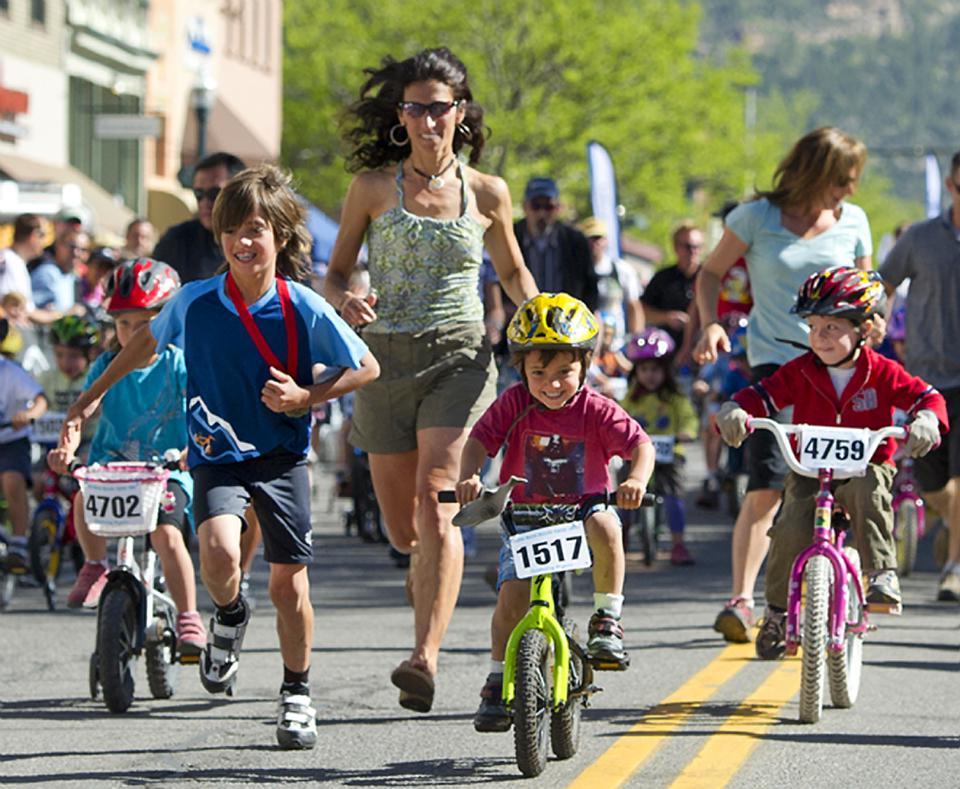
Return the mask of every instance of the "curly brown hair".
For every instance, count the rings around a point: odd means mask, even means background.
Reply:
[[[390,142],[390,131],[398,122],[398,105],[403,99],[405,86],[415,82],[438,81],[450,87],[455,100],[463,102],[465,115],[454,136],[453,147],[455,155],[466,145],[471,147],[469,164],[477,164],[485,143],[482,107],[474,101],[469,85],[466,66],[446,46],[422,51],[402,62],[386,55],[379,69],[369,67],[363,71],[369,76],[360,91],[360,99],[348,108],[344,124],[350,126],[343,135],[352,148],[347,157],[347,169],[352,172],[367,169],[378,169],[388,164],[402,161],[411,154],[409,141],[399,146]],[[459,127],[467,129],[465,133]]]
[[[310,277],[311,268],[308,256],[312,240],[306,228],[304,206],[292,189],[290,173],[270,164],[261,164],[242,171],[231,179],[218,195],[213,210],[213,232],[218,246],[224,229],[239,227],[254,211],[259,210],[272,229],[277,245],[277,271],[285,277],[302,282]],[[226,270],[226,263],[220,270]]]

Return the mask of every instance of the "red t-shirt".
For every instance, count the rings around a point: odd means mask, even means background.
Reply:
[[[578,502],[591,495],[609,490],[608,463],[614,455],[628,459],[637,445],[650,440],[637,422],[618,404],[585,386],[562,409],[548,409],[533,398],[521,382],[505,390],[487,410],[473,428],[470,436],[482,444],[491,457],[506,443],[500,474],[501,484],[513,476],[526,478],[528,483],[513,488],[512,499],[517,502]]]
[[[746,314],[750,312],[753,305],[746,260],[741,257],[727,272],[721,281],[720,290],[717,306],[717,316],[720,321],[728,314],[736,312]]]

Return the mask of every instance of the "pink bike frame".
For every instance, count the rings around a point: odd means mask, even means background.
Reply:
[[[835,653],[843,651],[846,632],[863,633],[868,627],[862,579],[851,559],[843,552],[845,533],[836,534],[832,527],[834,498],[830,485],[838,474],[831,468],[814,469],[801,465],[787,437],[791,434],[803,432],[804,425],[785,425],[770,419],[754,418],[749,421],[747,430],[765,429],[774,434],[787,464],[797,474],[818,479],[820,488],[816,500],[813,542],[796,557],[792,565],[788,593],[785,644],[787,655],[795,655],[800,642],[801,588],[806,564],[813,556],[824,556],[832,563],[834,579],[844,579],[844,583],[835,583],[828,618],[828,649]],[[903,437],[906,433],[903,427],[891,427],[871,432],[869,444],[864,454],[867,464],[881,442],[888,437]],[[856,621],[847,621],[848,591],[847,577],[852,577],[858,600],[860,615]],[[848,478],[851,473],[842,475]]]

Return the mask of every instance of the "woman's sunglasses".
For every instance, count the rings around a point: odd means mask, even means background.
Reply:
[[[431,118],[437,119],[447,114],[451,109],[459,106],[461,102],[457,101],[437,101],[427,104],[411,101],[402,101],[398,103],[399,109],[413,118],[421,118],[425,114],[429,114]]]

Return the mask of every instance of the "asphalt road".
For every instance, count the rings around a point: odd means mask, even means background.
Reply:
[[[497,536],[491,529],[481,534],[479,556],[468,563],[461,599],[445,643],[434,710],[422,716],[401,709],[388,678],[393,667],[409,653],[413,616],[404,599],[402,571],[393,567],[383,548],[344,535],[339,512],[347,502],[329,500],[330,478],[322,476],[318,488],[315,547],[318,558],[311,571],[317,619],[312,684],[321,739],[312,752],[283,752],[275,747],[274,716],[281,671],[271,606],[265,598],[266,565],[256,565],[255,581],[260,601],[244,645],[237,696],[231,700],[205,694],[192,667],[180,667],[178,692],[172,700],[150,699],[142,665],[139,669],[136,702],[126,714],[114,715],[87,696],[87,661],[93,646],[95,621],[90,612],[46,612],[39,590],[21,589],[0,624],[0,784],[91,786],[200,784],[231,786],[284,783],[342,786],[447,786],[525,783],[515,766],[512,734],[476,734],[470,724],[487,669],[489,622],[494,596],[483,580],[484,567],[494,559]],[[752,645],[727,648],[710,627],[728,591],[729,519],[691,508],[690,545],[699,563],[693,568],[672,568],[664,559],[648,570],[634,556],[629,562],[624,621],[633,662],[629,672],[597,675],[603,688],[584,715],[581,749],[570,761],[551,761],[535,784],[554,786],[861,786],[866,787],[957,786],[960,743],[960,606],[934,602],[936,580],[928,541],[921,545],[920,570],[904,581],[905,615],[873,619],[881,626],[867,638],[862,695],[853,710],[826,709],[819,725],[797,724],[799,662],[763,663],[752,659]],[[591,590],[588,575],[575,578],[573,612],[585,630]]]

